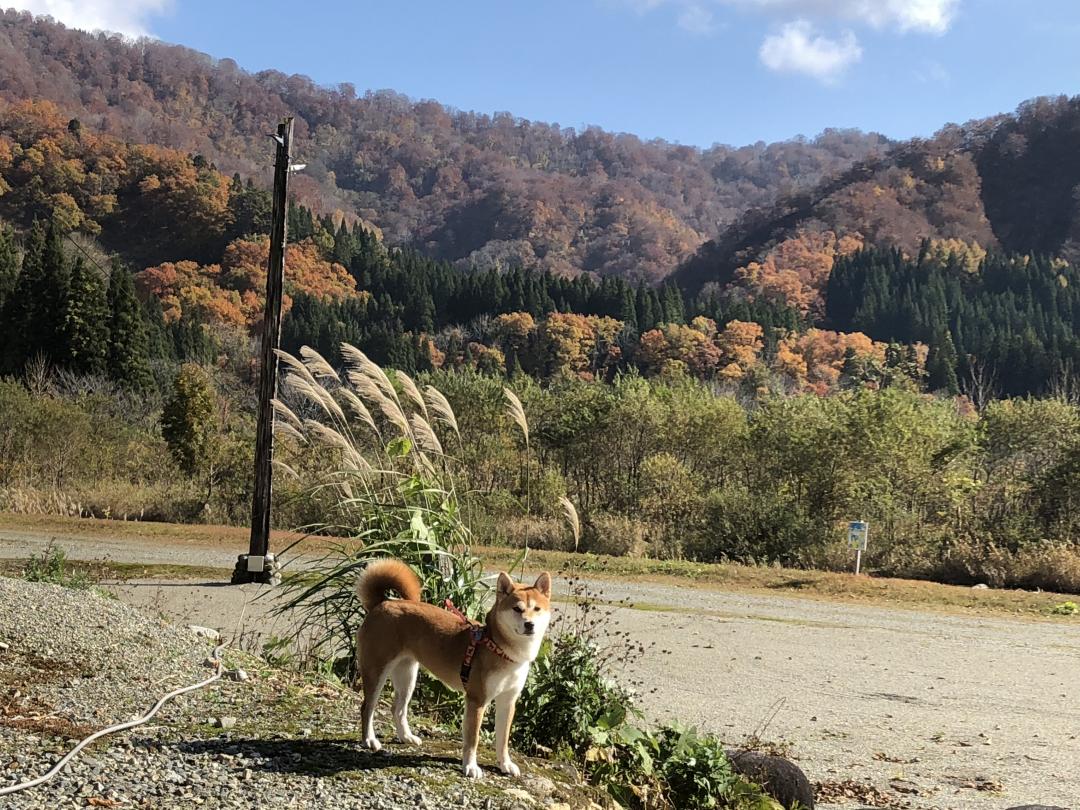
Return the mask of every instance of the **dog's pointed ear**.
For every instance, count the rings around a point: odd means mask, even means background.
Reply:
[[[513,593],[515,589],[515,585],[511,577],[505,572],[500,572],[498,576],[497,587],[497,592],[501,594],[508,594]]]
[[[533,587],[540,592],[546,597],[550,597],[551,593],[552,582],[551,575],[547,572],[543,572],[537,579]]]

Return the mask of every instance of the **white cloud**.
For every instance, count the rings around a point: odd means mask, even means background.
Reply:
[[[914,31],[923,33],[942,34],[948,30],[958,11],[960,0],[715,0],[724,4],[797,15],[801,18],[810,17],[841,20],[865,24],[880,29],[890,28],[903,32]]]
[[[38,15],[48,15],[70,27],[88,31],[101,30],[120,33],[133,37],[149,35],[148,23],[151,18],[168,10],[173,0],[21,0],[18,7]]]
[[[918,68],[913,71],[914,76],[920,83],[942,86],[950,86],[952,78],[947,68],[939,62],[932,60],[927,60]]]
[[[834,82],[848,67],[862,59],[862,50],[854,34],[848,30],[835,39],[818,33],[807,20],[798,20],[784,25],[779,32],[766,37],[759,50],[759,56],[763,64],[773,71],[806,74],[827,83]]]
[[[959,10],[961,0],[606,0],[609,4],[622,5],[642,15],[664,6],[676,9],[676,18],[680,27],[702,32],[702,26],[693,27],[692,22],[705,21],[707,29],[712,30],[712,8],[725,7],[801,19],[812,19],[822,21],[839,21],[907,33],[944,34],[951,26]]]
[[[689,33],[701,35],[707,35],[713,32],[715,26],[713,12],[697,3],[691,3],[680,10],[677,19],[678,26]]]

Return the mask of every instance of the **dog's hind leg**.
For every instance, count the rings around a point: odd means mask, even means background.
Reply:
[[[361,675],[364,698],[361,711],[362,716],[365,747],[376,752],[381,749],[381,745],[375,733],[374,726],[374,715],[377,707],[379,696],[387,679],[388,673],[384,662],[378,662],[378,666],[364,657],[361,661]]]
[[[465,712],[463,720],[463,756],[462,761],[464,774],[470,778],[482,778],[482,771],[477,763],[476,757],[480,731],[486,707],[484,703],[467,695]]]
[[[394,691],[393,715],[397,736],[399,742],[417,745],[421,743],[420,738],[412,733],[409,724],[407,714],[410,701],[417,682],[419,663],[415,660],[406,658],[398,661],[392,666],[390,675]]]

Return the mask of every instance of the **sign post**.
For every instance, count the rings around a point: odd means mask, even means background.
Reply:
[[[861,557],[863,552],[867,547],[869,527],[867,521],[854,521],[849,523],[848,530],[848,546],[856,551],[855,575],[859,575],[861,567]]]

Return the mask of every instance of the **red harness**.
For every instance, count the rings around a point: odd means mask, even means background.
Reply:
[[[470,619],[447,598],[444,603],[445,608],[464,622],[470,630],[470,642],[465,653],[460,671],[460,675],[463,686],[468,683],[477,646],[481,644],[496,655],[509,662],[518,663],[504,652],[500,646],[492,639],[489,629],[486,625],[482,625]]]

